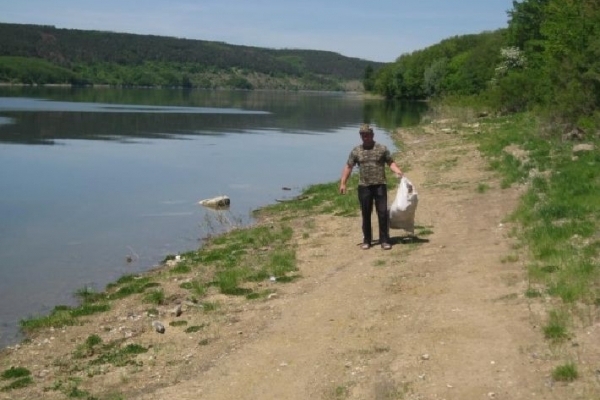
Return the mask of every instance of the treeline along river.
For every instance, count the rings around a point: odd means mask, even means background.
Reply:
[[[251,211],[267,204],[298,195],[307,185],[337,180],[350,149],[359,142],[358,127],[363,121],[371,122],[376,128],[376,140],[394,148],[387,131],[397,126],[416,123],[425,106],[421,104],[392,104],[348,94],[142,89],[2,87],[0,93],[0,297],[0,347],[18,342],[18,320],[47,313],[58,304],[75,304],[74,292],[84,288],[103,290],[106,284],[124,275],[146,271],[157,265],[168,255],[195,249],[207,235],[218,233],[227,227],[215,212],[199,205],[198,200],[228,194],[232,203],[225,217],[237,225],[252,224]]]

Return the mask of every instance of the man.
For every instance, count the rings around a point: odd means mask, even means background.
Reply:
[[[355,147],[351,152],[342,172],[339,190],[341,195],[347,193],[346,184],[354,166],[359,164],[359,174],[358,197],[361,209],[362,219],[363,242],[361,247],[364,251],[371,247],[372,237],[371,216],[374,202],[377,214],[379,229],[379,239],[382,249],[387,250],[391,249],[389,233],[387,202],[387,189],[385,171],[385,165],[388,165],[398,178],[402,178],[402,172],[393,159],[387,147],[374,141],[374,131],[368,124],[362,124],[359,130],[362,141],[361,145]]]

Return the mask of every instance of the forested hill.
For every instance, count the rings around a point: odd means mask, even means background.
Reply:
[[[0,23],[0,82],[21,83],[59,83],[158,86],[217,87],[303,89],[348,90],[359,89],[367,67],[378,69],[384,64],[361,59],[348,57],[333,52],[312,50],[274,49],[234,45],[217,42],[148,35],[66,29],[49,26]]]

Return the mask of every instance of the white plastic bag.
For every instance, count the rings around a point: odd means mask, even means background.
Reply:
[[[415,214],[418,202],[418,195],[414,186],[410,180],[404,176],[403,176],[400,181],[395,199],[389,209],[389,227],[393,229],[402,229],[414,235],[414,224]]]

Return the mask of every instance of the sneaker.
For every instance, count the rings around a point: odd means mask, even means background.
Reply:
[[[382,249],[385,250],[390,250],[392,248],[391,244],[387,243],[382,243],[381,246]]]
[[[366,250],[370,248],[370,244],[368,243],[364,243],[361,245],[361,249],[364,250]]]

